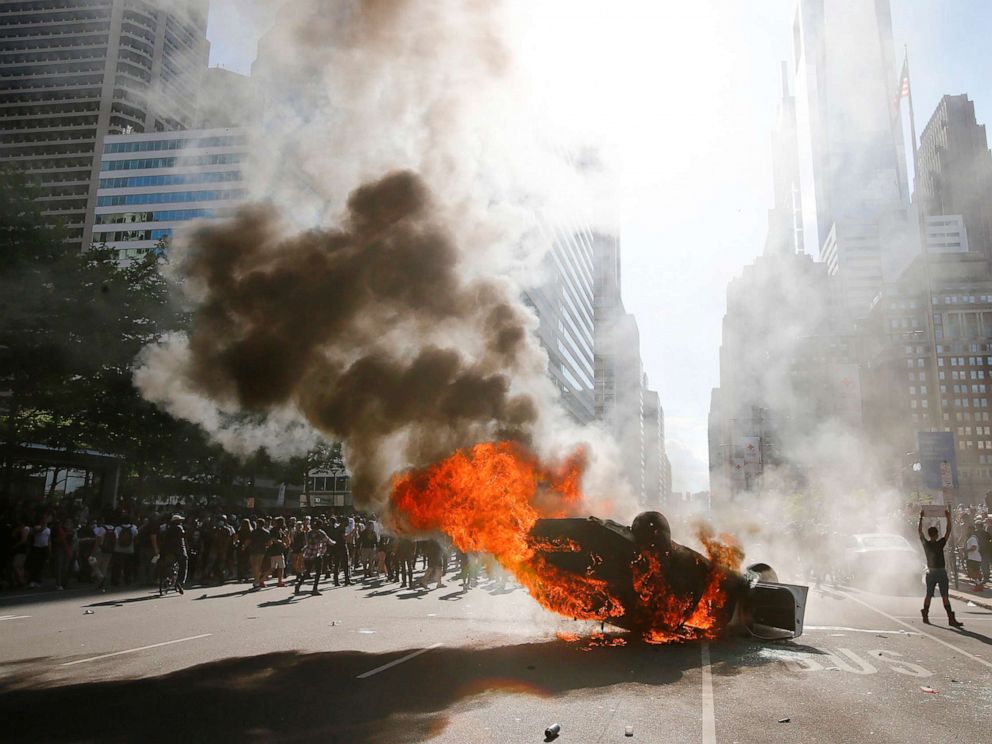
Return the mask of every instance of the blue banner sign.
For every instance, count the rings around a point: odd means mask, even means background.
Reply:
[[[934,489],[957,487],[959,483],[955,452],[953,432],[918,432],[918,442],[922,481],[925,488]]]

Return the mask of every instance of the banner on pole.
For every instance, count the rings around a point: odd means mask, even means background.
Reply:
[[[959,483],[953,432],[918,432],[918,443],[921,468],[921,475],[924,487],[930,489],[957,488]]]

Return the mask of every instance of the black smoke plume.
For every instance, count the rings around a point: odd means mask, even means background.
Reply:
[[[232,219],[202,225],[191,233],[177,254],[176,269],[194,306],[189,338],[174,338],[148,350],[135,377],[144,394],[178,414],[216,430],[218,414],[204,415],[181,403],[195,398],[218,409],[266,416],[277,411],[304,421],[328,439],[344,441],[356,501],[372,503],[398,467],[427,465],[459,447],[495,437],[527,441],[540,413],[536,397],[513,382],[541,379],[545,360],[530,331],[534,319],[505,284],[495,279],[466,279],[460,267],[460,250],[436,210],[429,190],[415,173],[400,170],[357,189],[348,198],[346,215],[338,229],[315,229],[291,235],[273,208],[263,205],[244,206]],[[281,443],[269,441],[262,444],[278,454]]]

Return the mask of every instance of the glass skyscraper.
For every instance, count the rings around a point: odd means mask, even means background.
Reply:
[[[198,218],[225,216],[246,198],[242,170],[247,153],[247,137],[242,129],[214,129],[133,135],[108,136],[104,141],[93,226],[93,242],[118,249],[121,261],[133,260],[157,245],[185,223]]]
[[[524,301],[535,309],[540,321],[538,336],[549,357],[548,374],[560,392],[563,406],[576,421],[586,423],[594,420],[594,365],[593,254],[593,234],[586,229],[574,230],[558,229],[550,236],[554,242],[545,259],[548,281],[538,288],[524,292]]]

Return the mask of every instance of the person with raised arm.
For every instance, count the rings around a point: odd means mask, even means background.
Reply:
[[[951,514],[949,509],[945,511],[945,517],[947,524],[944,536],[938,539],[939,531],[934,525],[927,529],[927,537],[924,536],[923,527],[924,511],[921,509],[918,525],[918,534],[924,549],[927,563],[926,586],[926,593],[921,613],[924,624],[929,624],[929,608],[934,594],[935,588],[939,586],[944,607],[948,617],[949,626],[960,628],[964,625],[957,620],[951,607],[948,594],[949,590],[949,584],[945,561],[944,550],[952,530]]]

